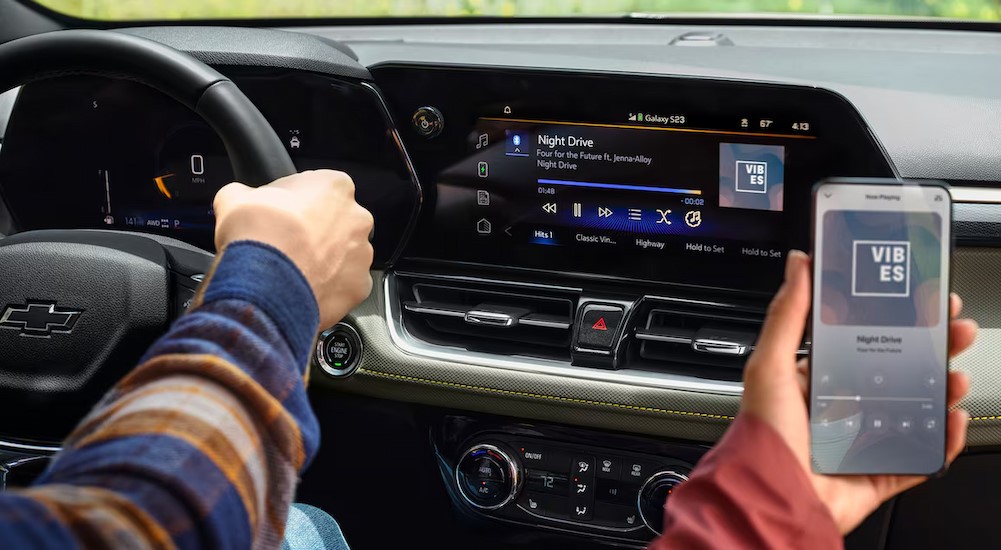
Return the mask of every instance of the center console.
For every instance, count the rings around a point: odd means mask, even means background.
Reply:
[[[770,297],[780,283],[787,250],[808,248],[811,192],[816,181],[835,176],[893,177],[895,171],[856,110],[836,93],[810,87],[703,79],[505,69],[384,65],[373,68],[394,120],[408,124],[400,131],[425,194],[422,215],[401,259],[383,279],[383,306],[391,343],[407,360],[407,367],[375,365],[380,382],[410,380],[447,395],[450,408],[565,423],[564,427],[496,422],[473,417],[451,416],[432,434],[440,473],[456,508],[475,518],[575,534],[627,546],[643,546],[659,531],[663,504],[737,412],[744,363],[754,348]],[[620,432],[669,435],[671,442],[634,438]],[[600,426],[614,431],[596,433],[580,426]]]

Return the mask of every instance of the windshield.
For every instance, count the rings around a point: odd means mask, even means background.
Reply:
[[[73,17],[103,20],[155,20],[269,18],[290,18],[491,16],[514,17],[618,16],[634,14],[721,14],[928,17],[980,20],[1001,20],[1001,0],[36,0],[44,6]]]

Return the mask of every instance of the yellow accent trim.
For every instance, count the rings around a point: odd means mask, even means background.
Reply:
[[[500,394],[575,403],[589,405],[597,405],[623,409],[691,417],[706,418],[730,421],[734,420],[734,416],[698,412],[674,410],[581,399],[524,392],[434,380],[387,373],[365,369],[361,369],[358,373],[405,381],[422,383],[462,389],[483,391]],[[969,422],[980,421],[1001,421],[1001,415],[971,417]]]
[[[815,140],[816,136],[808,135],[773,133],[763,133],[686,128],[678,127],[657,127],[640,125],[598,123],[574,122],[547,120],[489,117],[483,117],[482,120],[500,122],[508,122],[538,124],[563,125],[606,128],[623,129],[637,129],[641,130],[698,133],[722,135],[733,135],[755,137],[774,137],[792,139],[800,139]]]
[[[686,411],[682,411],[590,400],[524,392],[464,384],[427,379],[413,377],[370,370],[361,370],[360,373],[392,379],[471,390],[475,390],[508,395],[515,395],[524,397],[590,405],[597,405],[623,409],[657,413],[662,414],[732,421],[734,416]]]

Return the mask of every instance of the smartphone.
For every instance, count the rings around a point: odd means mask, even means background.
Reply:
[[[948,361],[952,199],[945,184],[846,179],[821,181],[813,190],[813,298],[810,352],[810,410],[811,456],[814,472],[828,474],[904,474],[933,475],[945,467]]]

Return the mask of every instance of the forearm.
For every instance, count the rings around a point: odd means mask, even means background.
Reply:
[[[722,548],[789,548],[834,549],[843,547],[843,540],[828,511],[819,498],[790,450],[774,430],[757,418],[744,414],[737,419],[717,446],[702,459],[689,480],[677,489],[669,499],[665,511],[664,533],[649,546],[657,550],[673,548],[695,549]]]
[[[81,543],[118,547],[123,540],[170,542],[183,547],[241,547],[278,545],[298,474],[316,452],[319,440],[318,427],[305,395],[304,378],[319,317],[309,284],[288,260],[272,249],[250,243],[237,243],[225,251],[192,309],[149,352],[140,367],[119,383],[67,439],[64,450],[36,486],[21,494],[49,510]]]

